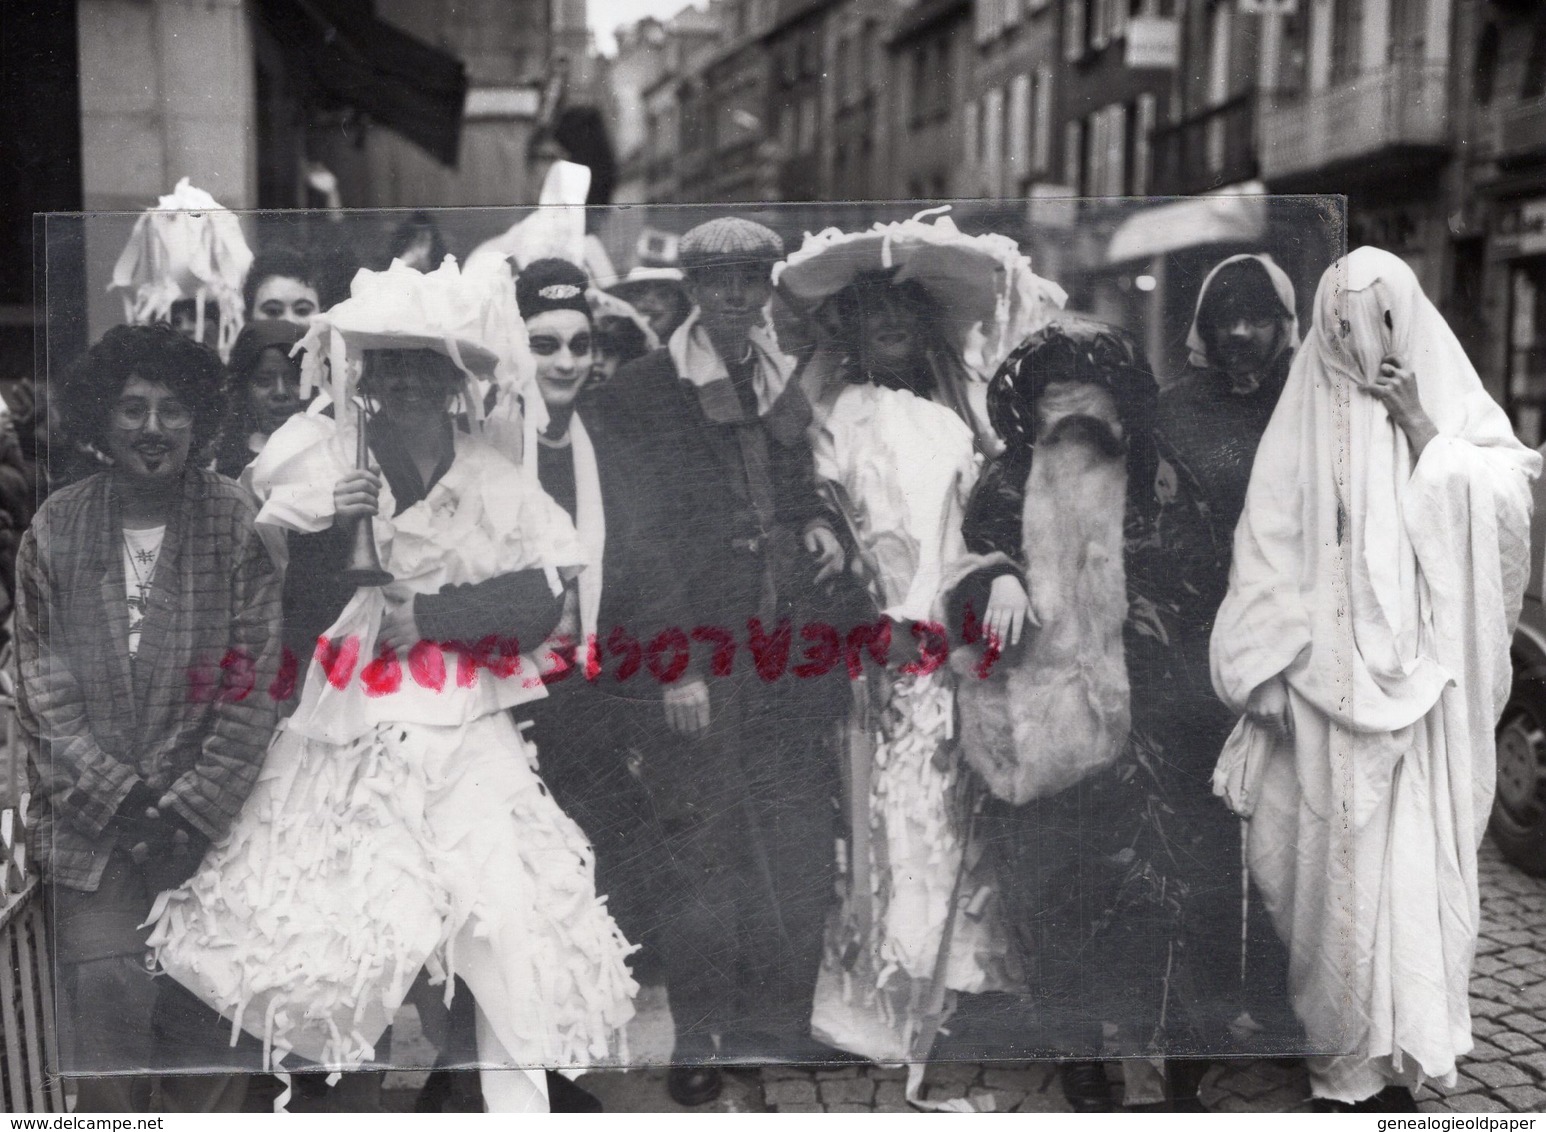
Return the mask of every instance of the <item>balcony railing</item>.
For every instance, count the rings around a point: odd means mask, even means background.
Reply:
[[[1153,173],[1150,191],[1157,195],[1190,195],[1255,178],[1258,172],[1256,145],[1256,98],[1254,92],[1244,94],[1173,124],[1158,127],[1152,132]]]
[[[1538,153],[1546,149],[1546,97],[1537,97],[1482,112],[1477,133],[1477,157],[1506,160],[1529,153]]]
[[[1340,163],[1406,148],[1443,148],[1449,144],[1447,74],[1443,64],[1400,63],[1382,70],[1366,73],[1325,91],[1272,100],[1263,109],[1260,131],[1261,173],[1268,181],[1324,170]]]

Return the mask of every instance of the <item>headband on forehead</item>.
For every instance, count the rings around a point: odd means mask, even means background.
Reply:
[[[571,262],[557,258],[546,258],[534,261],[523,268],[516,282],[517,302],[522,318],[529,319],[553,310],[572,310],[591,318],[591,308],[587,296],[589,280],[584,271]]]

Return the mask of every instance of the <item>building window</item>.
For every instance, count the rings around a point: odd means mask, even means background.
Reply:
[[[1031,105],[1032,83],[1031,76],[1027,74],[1018,74],[1011,80],[1009,98],[1007,160],[1011,172],[1017,180],[1025,175],[1029,167],[1031,142]]]
[[[948,121],[957,100],[954,92],[953,77],[955,70],[951,56],[951,47],[949,42],[943,39],[936,42],[935,47],[934,80],[932,88],[935,100],[932,112],[934,117],[942,121]]]
[[[1233,11],[1228,5],[1220,4],[1213,7],[1209,14],[1209,68],[1206,95],[1206,106],[1213,107],[1221,105],[1228,99],[1230,84],[1230,60],[1233,32]]]
[[[800,103],[796,147],[797,152],[803,155],[815,152],[818,117],[818,103],[817,96],[813,94],[805,97]]]
[[[975,22],[975,41],[980,45],[986,44],[997,38],[1003,30],[1003,13],[1000,0],[978,0],[974,6]]]
[[[1495,77],[1499,59],[1500,33],[1496,24],[1489,21],[1483,29],[1478,41],[1473,67],[1474,90],[1476,102],[1485,107],[1491,103],[1495,90]]]
[[[1037,173],[1046,173],[1050,165],[1053,100],[1053,69],[1050,64],[1043,64],[1037,67],[1033,96],[1034,106],[1034,129],[1031,160],[1033,168]]]
[[[1003,172],[1004,108],[1005,100],[1003,87],[996,87],[985,94],[982,115],[983,135],[982,152],[983,172],[989,195],[997,197],[1002,194]]]
[[[877,49],[874,23],[867,21],[860,26],[857,38],[857,64],[859,72],[859,89],[863,95],[869,95],[874,89],[878,68],[875,57]]]
[[[1084,122],[1079,120],[1071,120],[1065,123],[1064,135],[1064,181],[1076,196],[1087,195],[1084,174],[1086,167],[1085,155],[1086,133]]]
[[[1089,119],[1089,154],[1088,191],[1090,195],[1105,196],[1121,196],[1126,194],[1127,170],[1128,108],[1122,104],[1111,104],[1095,112]]]
[[[1332,0],[1331,57],[1330,83],[1334,86],[1344,84],[1357,76],[1361,71],[1363,12],[1364,0]]]
[[[1063,11],[1063,44],[1065,60],[1078,61],[1084,56],[1088,39],[1087,19],[1088,15],[1086,0],[1065,0]]]
[[[1135,120],[1130,135],[1130,164],[1132,171],[1131,194],[1137,196],[1149,193],[1153,150],[1151,136],[1157,122],[1157,96],[1147,92],[1139,95],[1135,109]]]
[[[979,105],[974,99],[963,104],[963,115],[962,134],[964,141],[964,164],[969,171],[975,172],[980,160]]]
[[[911,103],[910,125],[916,128],[936,119],[948,120],[952,107],[951,74],[946,43],[921,45],[913,54],[914,84],[906,94]]]
[[[820,76],[824,70],[822,57],[823,46],[819,38],[808,33],[801,37],[799,46],[800,58],[800,76],[806,78]]]
[[[1537,15],[1526,62],[1524,78],[1520,95],[1523,99],[1534,99],[1546,94],[1546,11]]]
[[[1423,62],[1426,52],[1427,0],[1408,0],[1404,3],[1393,4],[1390,12],[1391,30],[1389,35],[1387,61],[1391,63],[1400,63],[1406,61]]]
[[[861,77],[857,57],[855,40],[845,34],[838,42],[836,54],[837,85],[841,95],[841,106],[848,107],[858,101]]]

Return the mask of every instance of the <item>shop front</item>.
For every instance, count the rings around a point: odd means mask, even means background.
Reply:
[[[1503,360],[1503,403],[1520,438],[1532,447],[1546,441],[1546,196],[1499,201],[1493,215],[1489,244],[1489,260],[1495,277],[1501,276],[1504,286],[1506,351]]]

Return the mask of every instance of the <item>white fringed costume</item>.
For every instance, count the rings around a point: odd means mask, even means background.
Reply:
[[[867,735],[856,736],[852,757],[868,762],[850,769],[850,790],[867,796],[867,806],[856,805],[848,881],[821,973],[813,1031],[829,1043],[881,1060],[926,1058],[941,1023],[951,1014],[954,993],[1008,989],[1003,969],[1008,942],[994,919],[963,915],[955,907],[975,886],[961,880],[972,872],[967,856],[971,802],[951,740],[956,678],[946,666],[931,672],[870,674],[869,679],[887,681],[885,701]],[[816,439],[817,476],[839,486],[885,615],[902,624],[940,620],[942,580],[966,551],[960,530],[964,505],[976,475],[972,430],[950,409],[906,392],[866,384],[846,386],[838,395]]]
[[[225,363],[244,323],[243,282],[254,258],[245,241],[238,217],[184,177],[169,195],[160,197],[156,206],[142,213],[115,265],[109,289],[122,292],[125,320],[135,326],[169,320],[174,303],[190,299],[195,305],[195,340],[204,341],[206,302],[215,306],[218,320],[215,347]]]
[[[422,967],[451,994],[451,975],[464,979],[477,1003],[479,1061],[487,1067],[580,1067],[613,1059],[637,989],[623,961],[630,950],[594,889],[594,857],[580,829],[560,811],[537,775],[535,750],[519,733],[507,709],[545,695],[532,654],[471,672],[454,651],[401,659],[396,676],[377,660],[370,691],[361,675],[373,658],[386,600],[381,589],[360,589],[325,636],[359,641],[358,662],[335,661],[331,672],[311,658],[299,706],[276,736],[259,780],[228,837],[212,847],[195,876],[157,902],[151,944],[165,971],[238,1026],[262,1040],[277,1060],[291,1052],[323,1066],[347,1069],[387,1054],[374,1048]],[[391,488],[384,483],[373,531],[396,591],[428,593],[526,568],[570,572],[587,560],[568,515],[480,435],[456,432],[454,461],[423,499],[395,516]],[[253,486],[266,501],[258,521],[298,532],[326,529],[333,521],[333,486],[353,465],[351,431],[321,415],[295,416],[277,431],[253,468]],[[485,1098],[499,1112],[522,1074],[485,1074]],[[540,1074],[525,1090],[541,1094]],[[534,1095],[513,1104],[543,1106]]]

